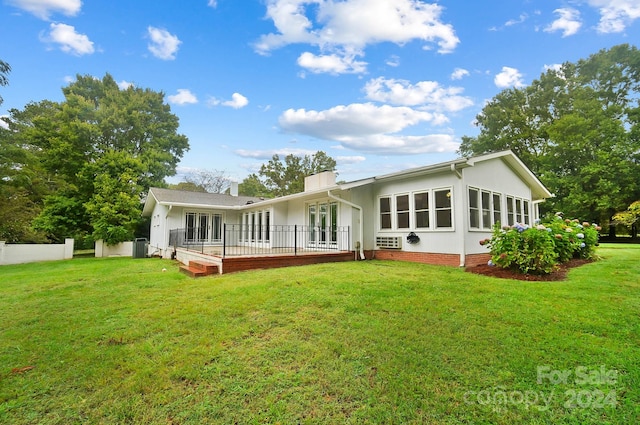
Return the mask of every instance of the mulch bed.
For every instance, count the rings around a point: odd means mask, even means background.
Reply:
[[[567,272],[572,268],[578,267],[591,262],[593,260],[573,259],[566,263],[561,264],[557,270],[547,275],[540,275],[524,274],[507,269],[494,266],[489,266],[485,264],[472,267],[467,267],[465,271],[477,274],[500,278],[512,279],[530,281],[560,281],[566,279]]]

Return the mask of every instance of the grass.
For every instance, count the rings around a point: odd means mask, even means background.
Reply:
[[[606,245],[598,251],[604,260],[572,270],[567,281],[550,283],[501,280],[466,273],[458,269],[398,262],[366,261],[247,272],[192,280],[178,273],[175,263],[156,259],[76,259],[68,261],[0,267],[0,423],[22,424],[123,423],[270,423],[499,424],[528,423],[611,424],[639,422],[640,412],[640,246]],[[564,382],[553,381],[562,371],[572,373]],[[538,378],[538,367],[552,374]]]

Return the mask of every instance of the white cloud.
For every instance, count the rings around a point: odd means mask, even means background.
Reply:
[[[122,90],[126,90],[129,88],[134,86],[134,84],[133,83],[123,80],[117,83],[118,87]]]
[[[426,122],[433,122],[438,119],[438,115],[429,112],[416,110],[405,106],[395,107],[387,105],[377,106],[370,103],[352,104],[345,106],[338,106],[322,111],[299,109],[288,109],[279,118],[280,127],[287,132],[302,134],[316,138],[338,142],[344,147],[360,151],[392,154],[411,154],[433,152],[451,152],[456,150],[458,146],[450,135],[408,135],[396,134],[409,127]]]
[[[238,149],[233,152],[241,157],[247,158],[260,159],[266,159],[270,160],[273,156],[273,155],[277,155],[281,157],[285,157],[289,155],[302,156],[308,155],[310,156],[315,154],[317,150],[299,149],[283,149],[261,150],[254,150]]]
[[[9,126],[8,123],[3,119],[6,118],[8,119],[10,117],[7,115],[4,115],[0,116],[0,128],[9,129]]]
[[[512,19],[506,22],[505,25],[507,27],[517,25],[523,23],[528,19],[528,15],[525,13],[524,13],[520,15],[518,19]]]
[[[208,0],[208,6],[214,8],[218,7],[217,6],[217,1],[215,0]]]
[[[502,67],[502,71],[495,76],[494,81],[495,85],[500,88],[515,87],[520,87],[524,86],[523,76],[517,69],[506,66]]]
[[[93,44],[86,35],[77,33],[73,26],[62,24],[51,23],[48,37],[44,40],[58,44],[60,48],[63,52],[73,54],[79,56],[94,53],[94,49]]]
[[[440,111],[455,112],[473,105],[473,101],[470,98],[459,95],[464,91],[459,87],[441,87],[439,83],[434,81],[423,81],[419,82],[414,85],[405,80],[387,79],[382,77],[370,80],[365,86],[364,90],[368,99],[391,104],[407,106],[421,106],[421,109]],[[437,120],[438,122],[447,121],[447,118]]]
[[[553,11],[560,16],[543,30],[546,32],[551,32],[562,31],[562,37],[567,37],[576,34],[582,25],[580,18],[580,13],[578,10],[571,8],[560,8]]]
[[[314,73],[329,73],[333,74],[356,73],[362,73],[366,71],[367,62],[357,61],[355,60],[355,56],[341,56],[334,54],[317,56],[309,52],[303,52],[297,60],[298,65]]]
[[[344,165],[357,164],[365,161],[367,157],[361,156],[337,156],[335,159],[337,164],[340,165]]]
[[[177,94],[168,96],[167,98],[170,103],[178,105],[194,104],[198,103],[197,97],[188,89],[178,89]]]
[[[215,106],[220,105],[231,107],[235,109],[239,109],[244,107],[249,104],[249,100],[246,97],[239,93],[232,93],[232,99],[226,101],[218,99],[214,97],[210,97],[207,103],[211,106]]]
[[[450,77],[453,80],[459,80],[465,77],[470,75],[469,71],[465,69],[461,68],[455,68],[453,72]]]
[[[58,12],[68,16],[74,16],[78,14],[81,8],[82,3],[81,0],[8,0],[7,2],[12,5],[28,12],[43,20],[48,20],[51,14]]]
[[[640,17],[640,2],[637,0],[588,0],[589,5],[593,7],[598,8],[601,16],[599,24],[597,28],[598,32],[603,33],[614,33],[623,32],[632,22]]]
[[[311,0],[267,0],[267,17],[273,21],[278,32],[263,35],[255,45],[256,51],[263,54],[292,43],[302,43],[316,46],[321,50],[322,56],[340,55],[348,58],[361,55],[366,45],[388,42],[400,45],[416,40],[425,41],[425,48],[430,48],[433,44],[437,44],[439,53],[448,53],[454,50],[459,41],[452,26],[441,22],[442,6],[435,4],[429,4],[416,0],[345,0],[340,2]],[[329,72],[336,72],[334,67],[328,67]],[[317,67],[318,73],[322,67]]]
[[[157,58],[165,60],[174,60],[179,46],[182,43],[177,36],[173,35],[166,30],[149,26],[148,29],[148,35],[151,41],[148,45],[149,51]]]
[[[385,63],[389,66],[394,67],[398,67],[400,64],[400,58],[396,55],[392,55]]]

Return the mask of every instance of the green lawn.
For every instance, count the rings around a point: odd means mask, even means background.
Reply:
[[[176,263],[155,259],[75,259],[69,261],[0,267],[0,424],[141,423],[175,424],[180,423],[252,423],[509,424],[519,423],[620,424],[640,422],[640,246],[607,245],[598,249],[603,260],[572,270],[564,282],[529,282],[495,279],[469,274],[458,269],[398,262],[365,261],[246,272],[193,280],[178,273]]]

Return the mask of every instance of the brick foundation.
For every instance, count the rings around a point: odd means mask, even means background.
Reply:
[[[460,266],[460,255],[456,254],[432,253],[412,252],[393,250],[376,250],[367,256],[367,258],[373,258],[381,260],[391,260],[415,262],[420,263],[436,265],[440,265],[458,267]],[[486,263],[491,258],[489,254],[470,254],[465,256],[465,267],[472,267]]]
[[[376,250],[374,254],[374,259],[385,260],[393,260],[406,261],[429,264],[438,265],[454,266],[457,267],[460,265],[460,256],[456,254],[428,253],[420,252],[412,252],[393,250]]]
[[[491,255],[489,254],[468,254],[470,255],[466,255],[465,264],[466,267],[474,267],[480,265],[485,265],[491,259]]]
[[[274,268],[315,264],[320,263],[335,262],[354,261],[356,255],[352,252],[342,252],[334,254],[307,254],[295,256],[267,256],[245,257],[226,257],[222,259],[222,274],[231,273],[245,270]]]

